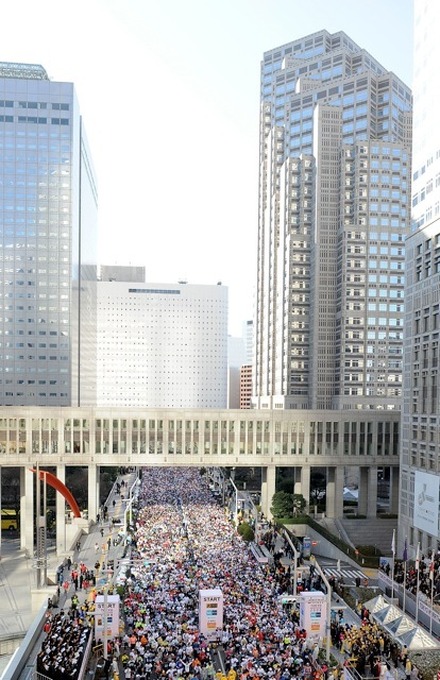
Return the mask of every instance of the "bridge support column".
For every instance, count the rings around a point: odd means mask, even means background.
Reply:
[[[361,467],[360,472],[359,487],[358,514],[366,515],[369,518],[377,516],[377,466],[371,466],[369,467]]]
[[[66,544],[66,502],[64,497],[60,492],[56,492],[56,551],[57,555],[61,555],[65,553],[67,549]],[[65,485],[65,465],[56,465],[56,477]]]
[[[344,468],[341,466],[327,467],[326,509],[326,515],[330,518],[343,518],[343,497],[344,475]]]
[[[301,467],[294,467],[294,484],[293,493],[299,495],[297,494],[302,494],[301,483]]]
[[[399,468],[396,466],[391,466],[390,469],[390,509],[389,507],[390,513],[398,514],[399,510]]]
[[[29,556],[33,557],[34,551],[34,480],[35,474],[26,467],[20,467],[20,548],[27,551]]]
[[[88,520],[95,522],[97,517],[99,505],[100,490],[99,471],[99,467],[94,464],[90,464],[88,467]]]
[[[310,484],[311,470],[309,465],[303,465],[300,469],[300,476],[301,480],[298,493],[300,493],[304,498],[306,502],[305,508],[305,512],[308,513],[310,508]]]
[[[261,504],[262,511],[267,518],[271,517],[270,509],[273,496],[276,490],[276,466],[263,466],[262,469]]]

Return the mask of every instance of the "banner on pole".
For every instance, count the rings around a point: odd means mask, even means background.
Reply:
[[[209,640],[218,639],[223,628],[223,592],[219,589],[208,589],[199,591],[199,628],[201,633]]]
[[[95,640],[102,640],[104,637],[104,629],[106,632],[106,637],[109,638],[117,637],[119,634],[119,606],[120,602],[119,595],[97,595],[95,602]]]
[[[306,591],[300,593],[300,627],[306,630],[309,637],[317,637],[322,638],[326,635],[327,615],[327,597],[324,593],[316,591]]]

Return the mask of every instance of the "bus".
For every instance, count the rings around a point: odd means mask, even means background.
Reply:
[[[18,521],[17,514],[15,509],[11,509],[1,508],[1,530],[16,531],[18,528]]]

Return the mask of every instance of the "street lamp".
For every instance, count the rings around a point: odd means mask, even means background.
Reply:
[[[129,518],[130,526],[132,523],[132,506],[137,497],[136,491],[140,485],[141,483],[140,479],[137,477],[136,478],[131,486],[129,490],[129,505],[127,509],[129,508]]]
[[[297,595],[297,567],[299,555],[299,553],[296,548],[291,539],[286,529],[284,529],[284,534],[285,538],[293,551],[294,555],[294,578],[293,595]]]
[[[235,515],[234,513],[235,519],[235,523],[238,527],[238,490],[235,484],[231,478],[229,478],[229,480],[232,486],[235,491]]]

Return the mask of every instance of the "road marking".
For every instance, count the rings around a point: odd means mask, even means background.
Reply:
[[[362,571],[355,568],[351,569],[351,568],[342,567],[339,571],[335,566],[334,568],[328,567],[323,568],[324,573],[328,576],[332,576],[338,579],[341,577],[345,580],[349,578],[354,580],[359,577],[362,581],[368,578]]]

